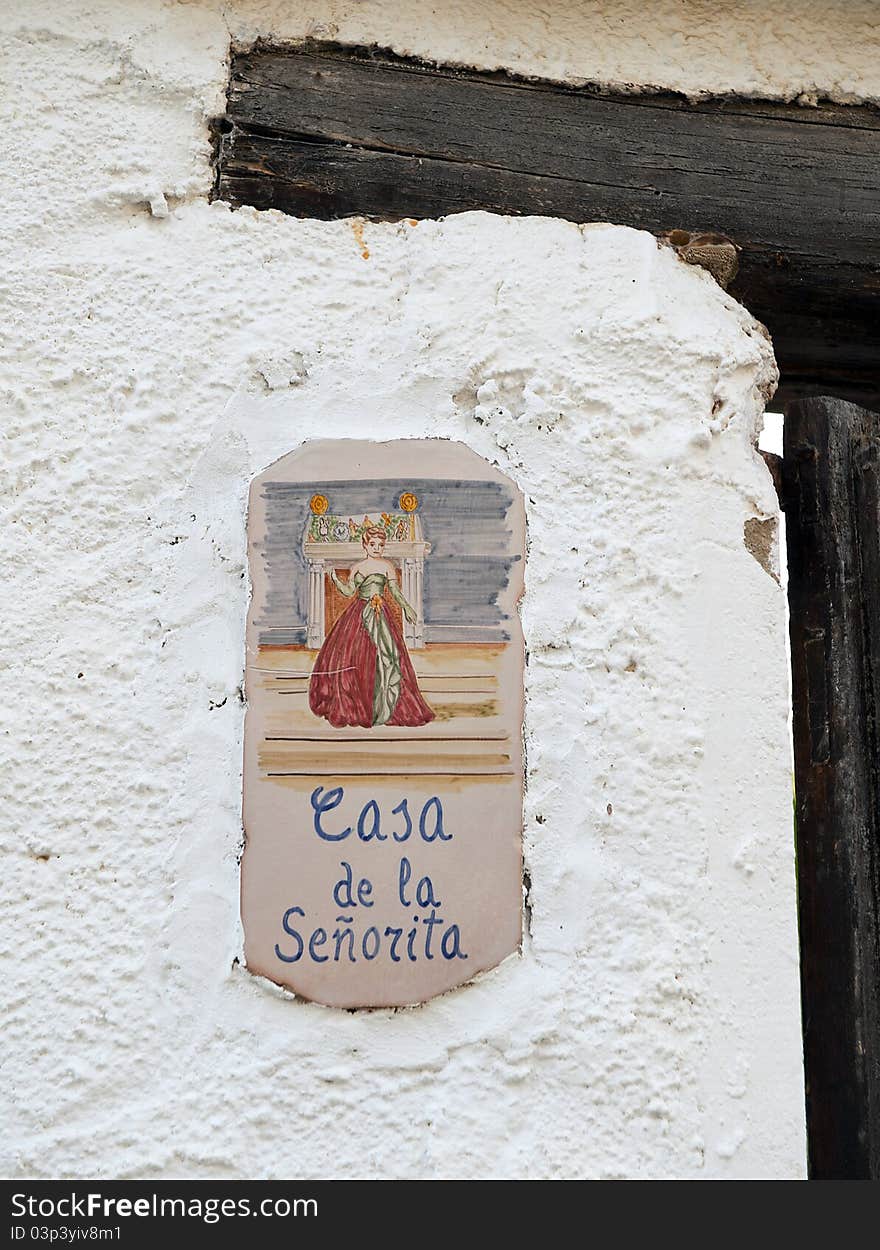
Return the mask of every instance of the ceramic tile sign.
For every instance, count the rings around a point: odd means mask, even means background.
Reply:
[[[464,445],[438,439],[382,443],[330,440],[306,444],[272,465],[252,482],[248,519],[251,598],[247,630],[242,909],[247,967],[308,999],[345,1008],[415,1004],[469,980],[517,950],[522,935],[523,643],[517,605],[523,586],[525,530],[523,499],[514,484]]]

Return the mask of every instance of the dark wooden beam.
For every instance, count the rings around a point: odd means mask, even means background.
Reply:
[[[784,425],[783,491],[785,496],[793,685],[797,850],[802,993],[810,1173],[816,1179],[880,1179],[880,415],[834,399],[813,398],[791,404]]]
[[[434,217],[471,209],[556,216],[575,221],[606,220],[662,233],[677,229],[723,233],[740,247],[740,273],[730,291],[770,328],[783,377],[783,399],[824,390],[871,404],[880,391],[880,110],[827,104],[812,108],[734,99],[692,102],[669,94],[615,96],[539,82],[434,67],[368,51],[310,45],[282,50],[259,48],[233,55],[227,113],[219,126],[216,195],[224,200],[306,216]]]

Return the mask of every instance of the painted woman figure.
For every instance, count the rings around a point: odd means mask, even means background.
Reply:
[[[386,587],[411,623],[416,621],[416,613],[400,592],[394,566],[383,557],[387,535],[382,527],[370,526],[361,535],[366,557],[352,568],[348,583],[341,582],[333,569],[329,574],[340,594],[353,599],[328,634],[316,660],[309,684],[309,706],[314,714],[326,718],[333,727],[382,725],[417,726],[430,722],[435,715],[422,698],[402,634],[384,598]]]

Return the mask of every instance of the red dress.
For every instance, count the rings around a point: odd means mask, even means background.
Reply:
[[[309,683],[309,706],[313,713],[326,719],[333,727],[356,726],[369,728],[375,725],[420,726],[434,720],[434,713],[422,697],[403,637],[383,595],[386,585],[403,606],[401,594],[384,574],[372,573],[352,583],[354,599],[335,623],[320,649]]]

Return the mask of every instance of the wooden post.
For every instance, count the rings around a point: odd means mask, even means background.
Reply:
[[[834,398],[812,398],[793,403],[786,412],[783,467],[786,510],[793,683],[797,853],[810,1176],[816,1178],[880,1178],[880,729],[880,416]]]

